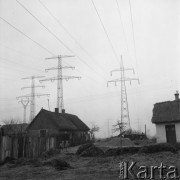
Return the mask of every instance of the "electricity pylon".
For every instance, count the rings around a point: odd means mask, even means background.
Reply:
[[[81,79],[81,77],[75,76],[63,76],[62,71],[62,69],[66,69],[70,68],[71,69],[75,69],[75,67],[69,66],[62,66],[62,58],[74,57],[75,56],[63,55],[57,55],[59,56],[48,58],[45,59],[58,59],[58,66],[56,67],[51,68],[47,69],[45,69],[46,72],[50,70],[57,70],[57,77],[54,77],[40,80],[40,82],[47,81],[52,81],[57,80],[57,107],[60,111],[61,113],[63,108],[64,109],[63,91],[63,80],[67,80],[77,78],[77,79]]]
[[[37,85],[35,85],[35,81],[33,80],[45,77],[43,76],[30,76],[32,77],[21,78],[24,79],[31,79],[32,83],[31,81],[31,86],[29,86],[21,88],[21,90],[29,88],[31,89],[31,94],[29,94],[17,97],[17,99],[25,97],[28,98],[30,98],[30,122],[34,119],[35,115],[35,97],[45,96],[49,96],[49,94],[36,94],[35,92],[35,88],[40,87],[45,88],[45,86]]]
[[[25,101],[22,97],[21,100],[17,103],[21,103],[23,107],[24,111],[24,114],[23,123],[26,123],[26,109],[30,101],[28,97]]]
[[[125,71],[129,70],[134,72],[134,69],[132,68],[124,68],[122,56],[121,55],[121,60],[120,67],[121,68],[117,69],[111,71],[111,76],[113,72],[119,72],[120,70],[121,74],[121,77],[117,79],[111,80],[107,82],[107,87],[109,83],[115,83],[115,87],[117,84],[117,82],[121,82],[121,121],[121,125],[125,124],[129,124],[128,125],[129,130],[131,128],[130,123],[130,119],[128,106],[128,102],[126,88],[126,83],[124,82],[129,81],[131,85],[131,81],[136,80],[137,80],[139,84],[139,79],[137,78],[126,78],[125,75]]]

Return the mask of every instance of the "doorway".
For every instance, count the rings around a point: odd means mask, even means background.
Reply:
[[[174,144],[177,142],[176,138],[176,134],[175,125],[167,125],[165,126],[166,130],[166,135],[167,143]]]

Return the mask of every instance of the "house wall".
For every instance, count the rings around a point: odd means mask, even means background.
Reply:
[[[180,123],[176,123],[175,128],[176,132],[176,136],[177,142],[180,142]]]
[[[166,143],[167,141],[166,136],[166,132],[165,125],[175,124],[176,136],[177,142],[180,142],[180,123],[168,123],[164,124],[156,124],[156,133],[157,143]]]
[[[40,130],[30,130],[27,132],[28,136],[39,137],[40,137]],[[59,131],[55,129],[47,129],[47,136],[54,136],[59,134]]]
[[[166,135],[165,124],[156,124],[156,133],[157,143],[165,143],[166,141]]]

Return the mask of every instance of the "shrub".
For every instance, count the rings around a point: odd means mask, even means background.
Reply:
[[[140,148],[141,147],[137,147],[131,146],[133,147],[121,147],[117,148],[109,149],[105,152],[105,156],[115,156],[124,154],[128,153],[133,154],[138,152]]]
[[[161,143],[161,144],[145,145],[147,146],[139,147],[133,147],[135,146],[129,147],[121,147],[117,148],[109,149],[105,152],[105,156],[113,156],[122,155],[128,153],[132,154],[137,153],[154,153],[158,152],[169,151],[174,153],[177,152],[178,149],[180,149],[180,144],[177,144],[174,146],[167,143]]]
[[[60,154],[60,150],[58,149],[52,149],[54,148],[50,149],[47,151],[42,153],[41,157],[42,157],[46,158],[51,157],[55,155]]]

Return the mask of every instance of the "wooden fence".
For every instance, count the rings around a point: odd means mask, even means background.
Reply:
[[[23,157],[28,158],[35,158],[39,157],[42,153],[52,148],[57,148],[56,143],[56,137],[36,137],[18,136],[12,136],[14,137],[6,136],[0,136],[0,161],[2,162],[7,157],[19,158]]]

